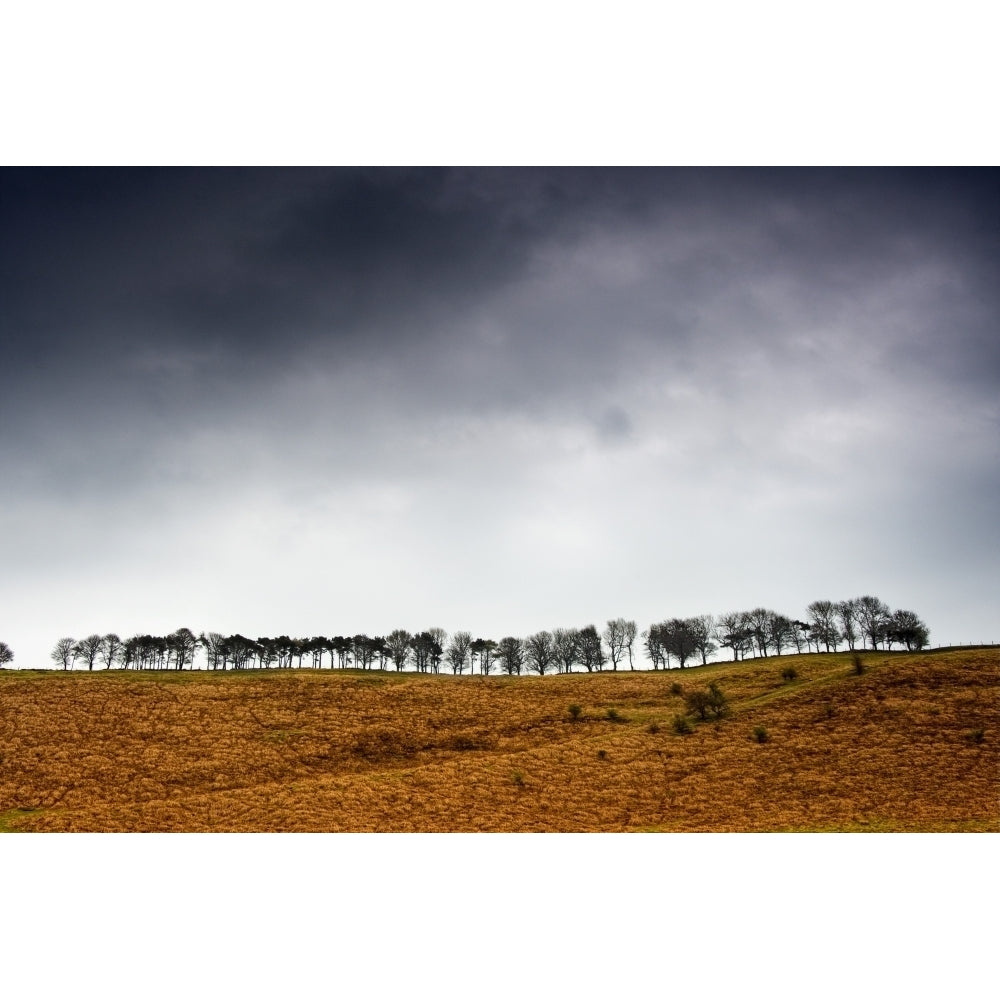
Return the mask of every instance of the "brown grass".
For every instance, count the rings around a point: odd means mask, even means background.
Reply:
[[[527,831],[1000,830],[1000,654],[992,649],[918,654],[865,653],[866,673],[854,675],[849,654],[794,656],[798,680],[780,678],[791,656],[680,671],[513,678],[480,678],[329,671],[152,674],[0,672],[0,829],[34,831]],[[690,735],[676,735],[671,720],[683,710],[683,697],[669,692],[675,680],[687,691],[716,680],[732,708],[720,721],[694,722]],[[765,726],[769,739],[758,744],[753,727]],[[574,723],[567,708],[577,702],[584,710]]]

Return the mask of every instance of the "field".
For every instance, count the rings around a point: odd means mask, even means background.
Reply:
[[[987,648],[918,653],[863,652],[864,672],[856,673],[850,653],[787,656],[671,671],[484,678],[328,670],[138,673],[0,672],[0,831],[1000,831],[1000,650]],[[675,718],[686,713],[684,695],[711,682],[725,694],[728,711],[719,719],[688,714],[690,733],[675,732]]]

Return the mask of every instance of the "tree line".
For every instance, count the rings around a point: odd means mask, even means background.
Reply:
[[[526,637],[474,638],[466,631],[449,634],[437,626],[415,634],[399,628],[383,636],[246,637],[180,628],[166,636],[136,635],[124,640],[114,633],[58,640],[50,656],[65,671],[80,665],[110,669],[160,670],[193,668],[196,654],[202,650],[207,670],[290,668],[346,668],[428,672],[476,673],[568,673],[579,667],[589,672],[634,668],[639,651],[644,652],[654,670],[686,667],[694,657],[704,664],[717,652],[728,648],[734,661],[757,656],[779,655],[794,648],[795,652],[835,652],[843,643],[851,650],[868,643],[872,649],[904,646],[908,650],[925,648],[929,635],[927,627],[913,611],[891,609],[879,599],[870,595],[838,602],[819,600],[808,605],[806,622],[760,607],[746,611],[663,620],[639,634],[635,620],[611,619],[600,632],[595,625],[538,632]],[[14,658],[6,645],[0,642],[0,664]]]

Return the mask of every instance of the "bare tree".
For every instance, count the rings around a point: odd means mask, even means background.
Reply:
[[[475,657],[479,657],[481,675],[486,677],[490,674],[494,660],[497,654],[497,644],[493,639],[476,638],[470,645],[470,653],[473,661],[470,672],[474,670]]]
[[[928,644],[929,632],[926,626],[914,612],[907,610],[896,610],[892,615],[886,630],[886,637],[888,642],[897,642],[905,645],[907,650],[922,649]]]
[[[430,631],[415,634],[411,641],[411,647],[414,653],[415,665],[418,672],[427,672],[431,668],[435,668],[440,661],[443,650]]]
[[[67,670],[71,668],[75,660],[76,654],[76,642],[71,636],[59,639],[50,655],[57,664],[61,663],[63,669]]]
[[[411,650],[412,635],[407,630],[397,629],[388,634],[385,640],[389,658],[393,661],[398,672],[405,669]]]
[[[88,670],[93,670],[93,666],[101,647],[102,637],[96,634],[93,634],[77,642],[76,652],[88,665]]]
[[[707,665],[707,658],[715,652],[717,647],[713,639],[715,622],[711,613],[688,619],[690,630],[694,640],[694,647],[701,655],[703,665]]]
[[[625,635],[626,621],[622,618],[607,621],[607,626],[603,633],[603,639],[607,646],[609,657],[612,663],[613,671],[617,671],[618,662],[624,654],[625,648]]]
[[[780,656],[783,649],[790,645],[793,640],[794,626],[791,620],[783,615],[772,613],[768,625],[768,636],[770,644],[775,650],[776,654]]]
[[[730,612],[719,617],[715,630],[715,636],[720,646],[732,649],[734,662],[745,657],[746,652],[751,647],[752,634],[744,612]]]
[[[185,663],[193,664],[194,653],[198,645],[198,640],[188,628],[180,628],[166,637],[169,651],[173,653],[174,665],[177,670],[183,669]]]
[[[674,618],[661,623],[657,627],[659,631],[659,637],[664,651],[677,657],[681,668],[685,667],[686,661],[697,650],[698,632],[698,620]]]
[[[114,663],[119,660],[123,651],[123,645],[122,641],[118,635],[114,633],[109,633],[103,637],[100,646],[100,656],[105,665],[106,669],[111,669]]]
[[[851,599],[838,602],[835,606],[835,611],[842,638],[848,643],[849,650],[854,650],[858,638],[857,631],[858,622],[857,613],[857,599]]]
[[[213,670],[218,669],[222,656],[222,646],[226,638],[217,632],[202,633],[199,637],[199,642],[206,651],[207,661],[208,667]],[[123,657],[123,667],[128,665]]]
[[[558,628],[553,631],[553,642],[557,658],[562,668],[563,672],[567,673],[571,672],[573,664],[579,661],[579,633],[577,629],[569,628]]]
[[[645,649],[653,665],[653,670],[667,669],[669,664],[668,655],[664,647],[660,624],[653,624],[650,628],[642,633]]]
[[[443,657],[448,634],[443,628],[437,627],[433,627],[427,630],[435,645],[431,653],[431,662],[434,673],[438,673],[442,657]]]
[[[602,670],[606,659],[600,636],[594,625],[589,625],[580,629],[578,633],[579,647],[579,662],[590,672]]]
[[[745,614],[745,619],[749,630],[756,642],[759,654],[765,657],[769,655],[769,643],[772,621],[776,613],[763,607],[758,607]]]
[[[877,648],[879,642],[883,640],[890,618],[890,609],[885,603],[876,597],[869,595],[865,595],[856,600],[856,615],[863,634],[870,640],[873,649]]]
[[[637,623],[633,620],[629,620],[625,622],[625,646],[628,654],[630,665],[630,670],[634,670],[634,663],[633,650],[634,644],[637,634]]]
[[[529,668],[540,675],[544,675],[549,667],[558,662],[558,658],[552,633],[544,630],[530,636],[524,641],[525,653],[529,664]]]
[[[520,675],[524,661],[525,651],[524,642],[520,638],[509,636],[500,640],[497,648],[496,655],[507,675]]]
[[[827,600],[815,600],[808,605],[807,610],[812,635],[817,645],[817,652],[820,642],[824,645],[826,652],[835,651],[839,640],[839,635],[836,622],[837,608],[834,602]]]
[[[468,659],[472,638],[469,632],[459,631],[453,635],[447,650],[446,657],[455,674],[461,674]]]

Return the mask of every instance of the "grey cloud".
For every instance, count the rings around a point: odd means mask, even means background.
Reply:
[[[3,521],[11,571],[49,586],[57,576],[129,608],[139,578],[156,602],[180,616],[177,587],[205,619],[237,614],[216,578],[237,579],[241,605],[263,616],[295,607],[360,619],[373,604],[389,619],[410,600],[471,616],[504,615],[506,629],[549,627],[613,600],[634,616],[719,610],[742,599],[764,604],[807,591],[899,586],[920,572],[920,538],[935,535],[941,580],[955,582],[976,552],[995,551],[998,535],[981,511],[995,485],[998,371],[995,171],[272,171],[0,172],[0,362],[0,458],[12,496]],[[185,546],[190,558],[173,576],[164,567]],[[684,593],[663,582],[666,568],[690,585]],[[863,558],[876,579],[863,586],[855,560]],[[253,550],[252,581],[240,565]]]

